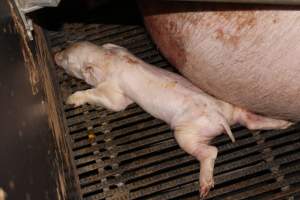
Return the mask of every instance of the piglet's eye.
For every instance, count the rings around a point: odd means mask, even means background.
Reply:
[[[87,65],[85,68],[86,71],[90,71],[94,69],[93,68],[91,65]]]

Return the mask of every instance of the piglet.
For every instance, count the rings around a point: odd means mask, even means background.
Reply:
[[[179,145],[184,151],[193,156],[201,162],[200,173],[200,193],[201,197],[206,197],[210,189],[214,187],[213,172],[214,164],[218,151],[216,147],[210,145],[210,141],[215,137],[225,132],[234,143],[235,139],[231,131],[230,126],[234,124],[239,123],[250,129],[284,129],[291,125],[291,122],[269,118],[258,115],[215,98],[207,94],[187,80],[179,75],[156,67],[152,65],[148,64],[136,57],[123,47],[112,44],[107,44],[100,46],[87,42],[79,42],[64,50],[55,55],[55,60],[58,65],[64,68],[67,73],[80,79],[84,80],[94,88],[82,91],[78,91],[68,97],[66,103],[78,106],[88,103],[92,105],[102,106],[113,111],[120,111],[125,109],[129,105],[135,102],[151,115],[168,123],[174,131],[174,135]]]

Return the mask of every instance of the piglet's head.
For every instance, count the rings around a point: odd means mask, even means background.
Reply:
[[[105,69],[101,65],[101,60],[99,60],[101,53],[101,49],[97,46],[89,42],[79,42],[73,44],[69,47],[62,51],[55,54],[54,58],[57,65],[63,68],[68,74],[77,78],[85,80],[89,84],[95,86],[97,85],[105,79],[106,73]]]

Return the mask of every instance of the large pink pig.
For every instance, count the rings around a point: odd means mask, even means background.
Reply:
[[[85,81],[94,88],[76,92],[69,97],[66,102],[78,106],[87,103],[101,106],[114,111],[119,111],[124,109],[129,105],[135,102],[155,117],[165,121],[175,130],[174,135],[179,145],[188,153],[192,155],[201,162],[200,181],[200,189],[202,196],[206,196],[209,192],[210,188],[214,186],[213,175],[214,162],[217,156],[217,148],[210,145],[210,141],[215,137],[223,132],[227,133],[233,142],[234,138],[229,126],[238,123],[242,124],[251,129],[280,129],[287,128],[291,123],[287,121],[268,118],[254,114],[208,95],[184,78],[176,74],[156,67],[146,63],[136,57],[124,48],[113,44],[106,44],[100,47],[88,42],[82,42],[75,44],[63,51],[56,54],[55,59],[56,63],[65,69],[67,73]]]
[[[276,118],[296,121],[300,121],[300,7],[275,7],[256,5],[217,4],[195,3],[187,3],[167,1],[150,1],[144,0],[141,4],[145,22],[150,34],[163,54],[179,71],[201,89],[218,98],[230,103],[261,114]]]

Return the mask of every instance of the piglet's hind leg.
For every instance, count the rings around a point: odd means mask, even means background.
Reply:
[[[191,128],[187,126],[188,127],[182,127],[178,130],[175,129],[175,137],[180,147],[185,151],[199,160],[201,165],[200,170],[200,175],[199,179],[200,185],[200,193],[201,197],[205,197],[209,194],[210,189],[214,187],[214,183],[213,174],[215,160],[217,156],[218,151],[217,148],[204,143],[199,140],[199,135],[200,137],[202,136],[198,133],[200,129],[195,129],[191,130]]]
[[[283,129],[287,128],[293,124],[291,122],[283,120],[279,120],[266,117],[255,114],[240,108],[236,108],[235,111],[235,120],[241,124],[245,126],[249,129],[254,130],[262,130],[279,129]]]

